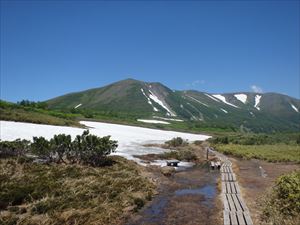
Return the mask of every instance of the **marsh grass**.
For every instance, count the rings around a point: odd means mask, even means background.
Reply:
[[[49,164],[51,165],[28,163],[19,164],[15,159],[4,160],[0,160],[0,199],[1,205],[0,224],[111,224],[120,224],[124,219],[128,213],[139,209],[152,197],[154,186],[149,180],[141,176],[136,164],[120,157],[113,156],[114,165],[105,167],[92,167],[79,165]]]
[[[215,145],[215,148],[219,151],[227,155],[232,155],[243,158],[248,159],[252,158],[265,160],[271,162],[295,162],[300,163],[300,145],[291,145],[280,143],[282,144],[264,145],[249,145],[227,144],[224,145],[220,144]]]

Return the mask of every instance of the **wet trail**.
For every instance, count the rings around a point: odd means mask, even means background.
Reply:
[[[219,191],[217,187],[217,179],[220,173],[216,171],[210,171],[205,167],[198,166],[175,174],[171,178],[160,177],[161,183],[159,189],[159,193],[149,204],[144,207],[144,209],[126,223],[128,225],[138,225],[142,224],[149,225],[173,225],[180,224],[191,225],[195,224],[199,225],[218,224],[222,224],[221,217],[222,209],[222,205],[219,199],[218,200]]]

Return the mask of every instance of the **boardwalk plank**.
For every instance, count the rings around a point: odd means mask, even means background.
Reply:
[[[244,202],[244,201],[240,194],[238,194],[236,195],[243,209],[243,211],[249,211],[245,203]]]
[[[244,217],[243,212],[237,212],[237,216],[238,222],[239,225],[247,225],[244,219]]]
[[[236,213],[234,212],[230,212],[230,215],[231,225],[238,225],[237,216],[236,218]]]
[[[232,195],[233,200],[235,204],[237,211],[243,211],[243,210],[238,199],[236,195]]]
[[[222,195],[224,206],[224,210],[229,211],[230,211],[229,205],[226,197],[226,194],[224,194]]]
[[[224,225],[230,225],[230,221],[229,212],[225,210],[223,212],[224,221]]]
[[[236,211],[236,208],[234,202],[232,198],[232,195],[231,194],[227,194],[227,196],[225,197],[227,197],[230,210],[231,211]]]
[[[230,182],[230,186],[231,186],[232,193],[237,193],[236,190],[235,186],[235,182]]]

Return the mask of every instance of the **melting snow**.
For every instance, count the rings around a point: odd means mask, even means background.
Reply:
[[[171,116],[175,116],[177,115],[173,113],[160,99],[149,90],[150,94],[149,97],[154,101],[161,106],[166,110],[167,110],[167,111]]]
[[[155,118],[169,121],[183,122],[185,120],[170,118],[166,118],[157,116],[153,116],[153,118]]]
[[[260,107],[257,106],[261,103],[260,102],[262,96],[260,95],[256,95],[255,98],[255,103],[254,107],[259,110],[260,110]]]
[[[83,104],[81,104],[81,103],[77,105],[73,108],[75,109],[81,106]]]
[[[291,106],[296,112],[300,112],[299,111],[296,106],[295,107],[292,103]]]
[[[216,95],[212,95],[216,98],[217,98],[226,104],[227,104],[236,108],[240,108],[239,107],[226,101],[226,98],[223,96],[218,94],[214,94]]]
[[[150,99],[145,93],[143,89],[141,87],[141,90],[143,94],[147,99],[148,100],[148,104],[150,104],[153,108],[153,110],[157,112],[158,111],[160,111],[155,107],[154,107]]]
[[[234,96],[240,101],[245,104],[247,100],[247,95],[245,94],[235,94]]]
[[[176,171],[177,170],[184,170],[188,168],[192,167],[196,164],[192,162],[187,162],[181,161],[178,163],[178,167],[174,167]],[[167,166],[166,160],[155,160],[152,162],[150,162],[150,165],[153,165],[162,167]]]
[[[220,102],[219,100],[208,94],[205,94],[205,95],[215,101]]]
[[[186,96],[201,104],[207,107],[209,107],[207,104],[203,103],[195,98],[191,96],[187,95]]]
[[[141,163],[141,160],[133,157],[133,155],[156,154],[162,153],[166,151],[165,149],[150,147],[143,147],[144,144],[162,143],[175,137],[181,137],[190,141],[210,139],[210,136],[204,135],[170,131],[165,131],[161,130],[114,124],[95,122],[81,121],[81,123],[89,127],[90,133],[101,136],[111,135],[111,138],[118,141],[118,148],[114,154],[119,155],[131,160]],[[61,133],[70,134],[74,139],[76,135],[82,134],[84,129],[78,128],[60,126],[46,125],[27,123],[4,121],[0,121],[0,139],[10,141],[18,138],[32,140],[32,136],[42,136],[48,139],[52,138],[54,134],[59,134]]]
[[[222,111],[226,113],[228,113],[228,111],[224,110],[226,109],[221,108]]]
[[[137,119],[137,121],[147,123],[162,124],[171,124],[168,122],[156,120],[151,120],[141,119]]]

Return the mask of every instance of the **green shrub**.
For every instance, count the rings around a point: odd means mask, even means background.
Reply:
[[[270,223],[275,225],[288,224],[294,224],[296,225],[299,218],[300,212],[300,171],[296,171],[289,174],[283,175],[276,180],[275,184],[270,193],[266,195],[266,196],[261,203],[263,209],[262,216],[263,221],[268,222],[272,222]]]
[[[175,138],[174,138],[170,140],[165,142],[165,144],[169,146],[170,147],[176,147],[183,146],[187,144],[181,137],[177,137]]]

